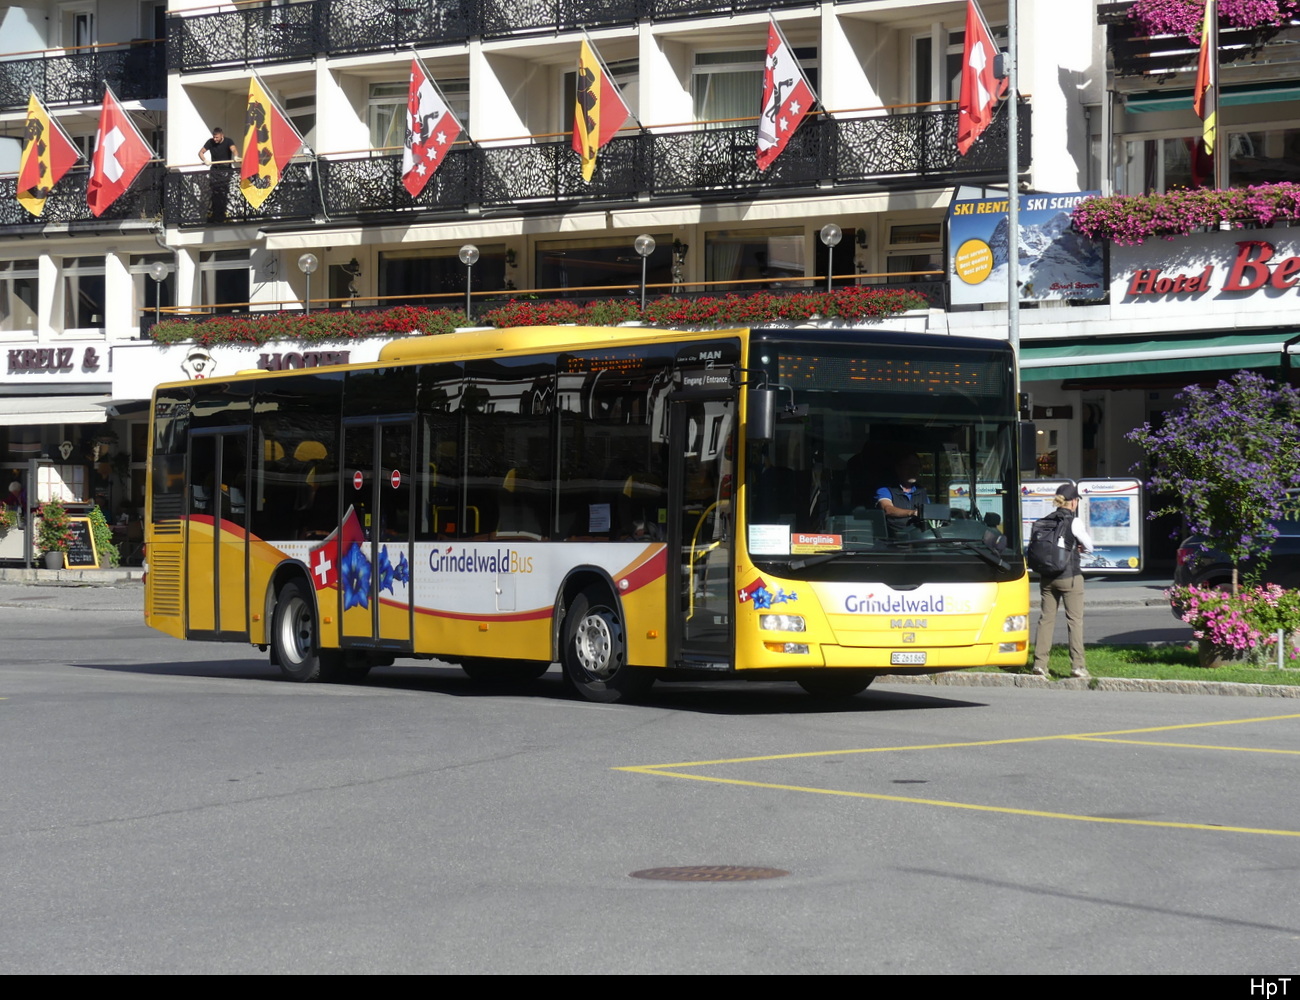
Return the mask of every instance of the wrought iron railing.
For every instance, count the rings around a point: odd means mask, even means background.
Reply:
[[[169,67],[185,72],[221,67],[303,59],[319,54],[378,52],[438,44],[458,44],[476,35],[488,38],[633,24],[642,19],[665,20],[739,12],[816,6],[817,0],[500,0],[311,0],[307,2],[168,16]]]
[[[0,59],[0,110],[26,109],[29,94],[34,93],[46,104],[51,106],[101,103],[106,81],[122,100],[142,100],[166,96],[166,63],[164,43],[151,41],[110,48],[96,46],[65,54],[55,52],[31,58]]]
[[[232,170],[205,170],[173,171],[166,177],[166,216],[169,224],[189,227],[296,219],[310,219],[320,213],[320,185],[315,165],[309,161],[297,161],[287,165],[277,186],[267,199],[255,210],[239,190],[239,172]]]
[[[91,227],[99,223],[115,226],[123,220],[161,221],[163,216],[163,189],[167,171],[161,163],[147,165],[129,191],[116,200],[98,220],[87,205],[86,194],[89,171],[83,168],[73,170],[57,184],[46,201],[42,215],[34,218],[16,199],[17,175],[0,176],[0,231],[15,227],[39,227],[51,224],[84,223]]]
[[[498,211],[553,211],[558,207],[605,202],[662,202],[703,201],[877,186],[905,179],[933,184],[1005,180],[1007,125],[1003,113],[965,158],[955,152],[956,109],[946,108],[860,118],[818,117],[804,123],[785,151],[766,172],[758,173],[755,154],[756,128],[748,125],[672,132],[631,132],[617,137],[601,150],[591,184],[582,181],[579,162],[568,140],[461,148],[451,151],[419,197],[413,199],[401,183],[401,154],[319,159],[319,178],[308,161],[291,164],[284,180],[259,211],[248,207],[231,174],[223,212],[214,210],[208,171],[176,173],[169,180],[167,211],[169,223],[185,227],[257,220],[393,216],[464,216],[472,206]],[[1021,103],[1020,158],[1022,169],[1030,165],[1031,108]]]

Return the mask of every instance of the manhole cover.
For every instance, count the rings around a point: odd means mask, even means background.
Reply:
[[[724,882],[776,878],[790,875],[788,871],[773,868],[719,865],[715,866],[686,866],[653,868],[632,872],[629,876],[640,879],[696,882]]]

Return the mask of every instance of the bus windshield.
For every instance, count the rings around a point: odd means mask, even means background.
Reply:
[[[868,565],[885,580],[902,582],[919,573],[930,579],[944,565],[963,578],[1001,579],[1013,574],[1019,546],[1015,437],[1004,350],[928,359],[923,352],[891,346],[794,348],[775,344],[765,367],[778,377],[780,407],[774,438],[749,444],[747,514],[749,553],[758,564],[769,563],[814,579],[841,576],[847,563],[859,575]],[[917,508],[914,517],[888,516],[881,499]]]

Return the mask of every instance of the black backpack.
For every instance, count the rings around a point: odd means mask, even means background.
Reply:
[[[1040,574],[1055,575],[1066,571],[1070,568],[1073,551],[1064,545],[1064,538],[1069,519],[1058,510],[1032,523],[1025,554],[1029,569]]]

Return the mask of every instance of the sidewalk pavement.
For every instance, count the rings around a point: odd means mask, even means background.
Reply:
[[[92,586],[119,586],[125,584],[142,584],[145,570],[141,567],[128,567],[101,569],[74,569],[52,570],[17,567],[0,567],[0,583],[79,587]]]

